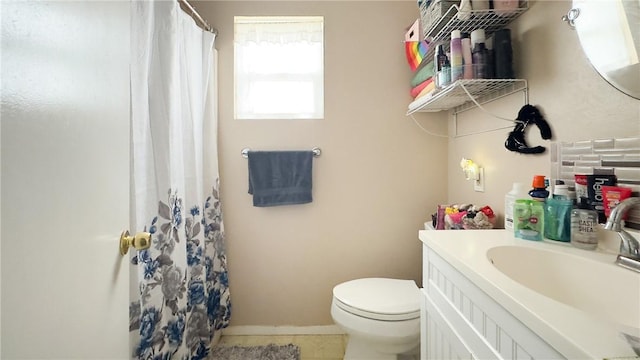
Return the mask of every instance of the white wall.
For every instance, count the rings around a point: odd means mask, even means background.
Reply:
[[[414,1],[287,1],[281,2],[215,1],[194,3],[201,14],[219,30],[217,44],[220,62],[220,137],[221,191],[227,238],[230,286],[233,306],[231,325],[328,325],[333,323],[330,314],[332,288],[340,282],[360,277],[383,276],[421,280],[420,244],[417,240],[417,233],[437,203],[446,200],[446,139],[430,137],[422,132],[405,114],[409,101],[409,81],[412,75],[404,55],[404,30],[417,19],[417,8]],[[233,15],[286,15],[290,14],[325,16],[325,119],[309,121],[242,121],[233,119]],[[309,149],[316,146],[321,147],[322,155],[314,160],[313,197],[312,204],[269,208],[254,208],[247,192],[247,161],[239,155],[243,148],[262,149]],[[446,133],[445,114],[435,114],[420,121],[440,133]]]

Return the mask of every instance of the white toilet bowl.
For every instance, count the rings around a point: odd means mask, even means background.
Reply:
[[[418,354],[419,350],[420,318],[419,290],[414,281],[382,278],[366,278],[345,282],[334,287],[331,314],[334,320],[349,336],[344,360],[396,360],[400,354]]]

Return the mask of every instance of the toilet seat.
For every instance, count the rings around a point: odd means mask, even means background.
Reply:
[[[345,311],[364,318],[387,321],[402,321],[420,318],[419,290],[414,281],[382,278],[365,278],[350,281],[337,285],[333,290],[333,294],[335,305]]]

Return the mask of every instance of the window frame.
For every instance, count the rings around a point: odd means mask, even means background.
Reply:
[[[234,16],[234,119],[241,120],[276,119],[298,120],[319,119],[324,119],[324,71],[325,65],[324,52],[324,16]],[[319,25],[320,29],[319,33],[321,41],[310,42],[319,46],[319,69],[315,71],[309,71],[301,73],[288,72],[254,73],[245,73],[239,69],[242,58],[241,52],[245,51],[240,45],[249,41],[238,40],[238,25],[247,24],[253,25],[283,23],[290,24],[301,23],[301,26],[315,26]],[[262,82],[267,82],[271,81],[284,83],[291,82],[307,83],[311,84],[312,90],[311,100],[313,105],[312,111],[272,112],[263,113],[247,111],[248,106],[241,106],[240,102],[246,100],[241,98],[240,89],[249,89],[252,83]],[[317,35],[317,30],[313,35]]]

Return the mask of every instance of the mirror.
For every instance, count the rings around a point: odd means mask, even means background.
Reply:
[[[607,1],[595,0],[573,0],[573,7],[563,19],[567,20],[577,31],[581,45],[591,63],[601,76],[612,85],[629,96],[640,99],[640,64],[639,60],[640,52],[640,0],[611,0]]]

